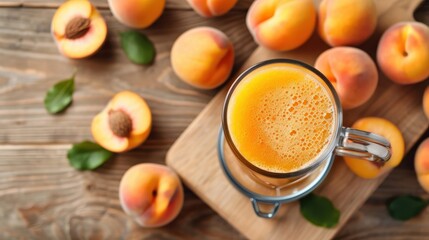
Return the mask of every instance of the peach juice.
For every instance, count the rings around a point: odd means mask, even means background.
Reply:
[[[227,123],[232,142],[245,160],[256,168],[275,173],[284,173],[293,172],[309,166],[322,154],[333,138],[336,118],[335,102],[325,86],[323,81],[314,74],[309,74],[309,70],[300,65],[285,63],[273,63],[255,69],[243,78],[233,91],[228,104],[227,115]]]

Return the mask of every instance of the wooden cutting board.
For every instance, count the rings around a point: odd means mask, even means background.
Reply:
[[[329,229],[317,227],[306,221],[300,214],[297,202],[282,205],[280,211],[275,219],[265,219],[257,217],[252,209],[250,201],[230,184],[221,169],[217,155],[217,137],[221,121],[221,112],[224,99],[229,85],[220,91],[174,144],[167,155],[167,164],[175,169],[187,186],[245,236],[251,239],[331,239],[349,218],[365,201],[384,179],[386,175],[374,180],[364,180],[357,177],[347,169],[341,158],[337,158],[332,169],[324,183],[315,192],[330,198],[341,212],[340,222],[335,228]],[[358,118],[368,116],[376,116],[385,118],[396,124],[402,132],[406,142],[407,152],[429,126],[421,106],[423,91],[427,83],[422,83],[410,86],[401,86],[393,83],[380,73],[379,83],[376,92],[369,102],[358,108],[344,113],[344,125],[349,126]],[[382,32],[395,22],[406,20],[413,20],[413,12],[423,0],[376,0],[379,19],[377,30],[373,37],[361,47],[374,57],[378,40]],[[319,54],[328,48],[315,33],[312,38],[303,46],[296,50],[282,53],[276,53],[260,47],[255,50],[239,72],[258,62],[273,58],[290,58],[300,60],[312,65]]]

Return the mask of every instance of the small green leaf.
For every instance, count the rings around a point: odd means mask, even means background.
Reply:
[[[103,148],[97,144],[89,141],[85,141],[77,144],[74,144],[67,154],[67,157],[71,166],[78,170],[92,170],[100,166],[108,160],[113,154],[109,151]]]
[[[59,82],[49,89],[46,95],[44,100],[44,104],[46,109],[49,113],[54,114],[58,113],[62,111],[69,106],[72,101],[72,97],[74,90],[74,81],[75,75],[72,76],[72,77]]]
[[[394,198],[389,201],[388,200],[387,206],[389,214],[392,218],[403,221],[408,220],[422,212],[428,204],[428,202],[421,198],[416,196],[406,195],[402,195],[404,196],[399,196]]]
[[[309,221],[315,225],[323,227],[329,228],[333,227],[339,222],[340,214],[339,210],[335,208],[331,201],[325,197],[315,195],[314,193],[310,193],[310,194],[300,200],[300,210],[302,215]]]
[[[132,31],[128,31],[120,33],[121,41],[121,45],[125,53],[129,59],[133,62],[137,64],[148,64],[152,63],[152,62],[155,57],[155,49],[153,44],[146,36],[139,32],[130,30]]]

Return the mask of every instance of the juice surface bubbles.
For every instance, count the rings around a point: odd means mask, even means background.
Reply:
[[[228,103],[227,116],[228,129],[233,143],[242,156],[251,164],[265,171],[279,173],[288,173],[304,168],[314,162],[330,142],[332,138],[336,118],[335,107],[335,102],[319,77],[303,67],[286,63],[274,63],[257,68],[244,77],[234,90]]]

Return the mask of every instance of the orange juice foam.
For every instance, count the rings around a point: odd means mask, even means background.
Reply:
[[[334,109],[335,103],[317,76],[311,73],[303,67],[285,63],[276,63],[263,66],[246,75],[233,92],[228,106],[227,115],[228,128],[233,142],[237,149],[248,162],[259,168],[270,172],[285,173],[298,170],[312,163],[324,149],[331,139],[336,115]]]

